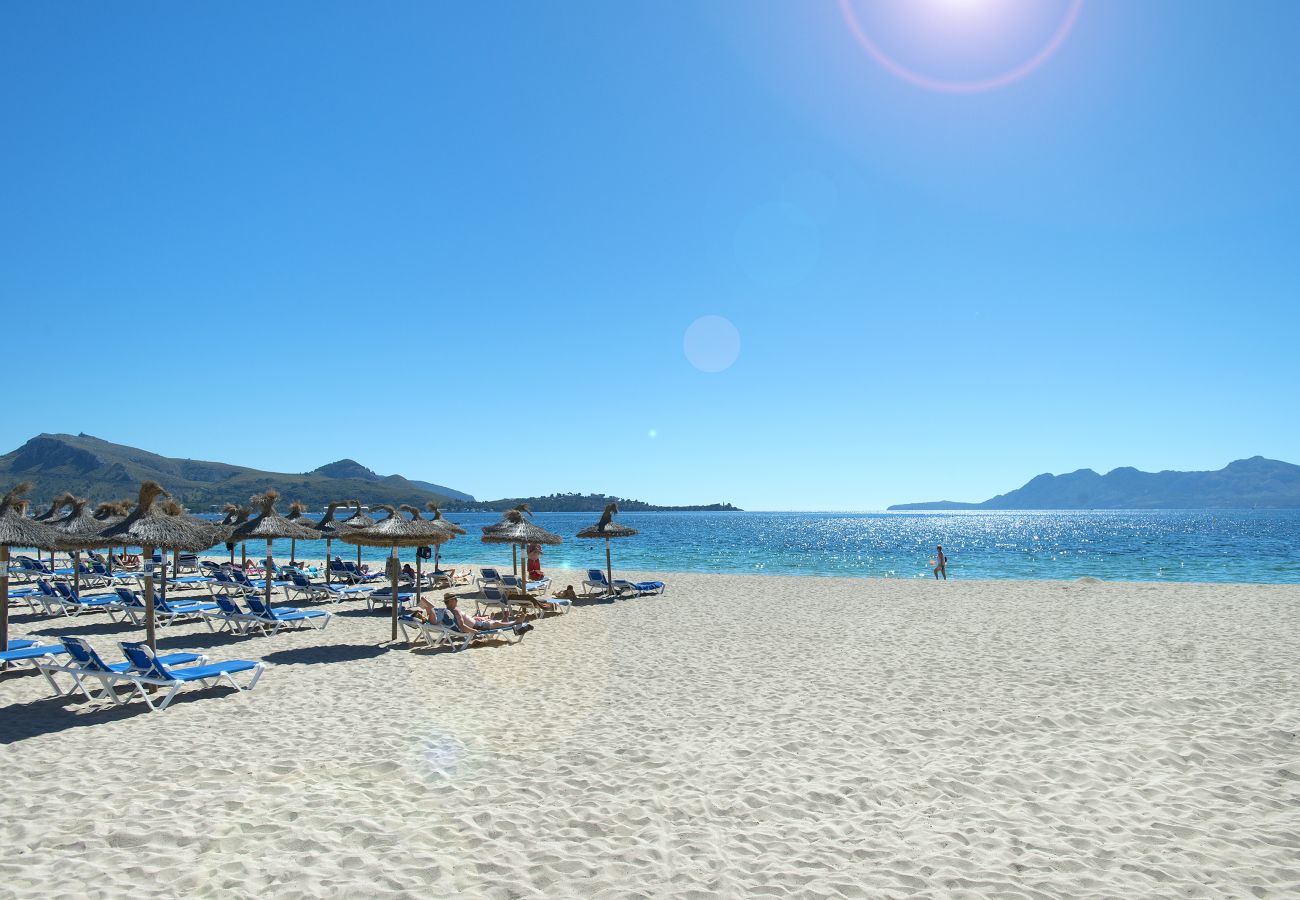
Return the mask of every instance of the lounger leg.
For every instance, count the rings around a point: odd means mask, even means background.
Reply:
[[[67,693],[69,694],[79,686],[76,676],[72,674],[73,682],[73,687],[66,692],[60,688],[54,679],[51,672],[44,667],[38,665],[37,669],[45,679],[57,697]]]
[[[151,704],[151,708],[155,711],[162,711],[166,709],[175,697],[184,683],[176,681],[162,699],[155,709]]]

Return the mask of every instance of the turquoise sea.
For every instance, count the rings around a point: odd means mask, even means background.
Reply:
[[[1171,511],[1046,511],[850,513],[827,512],[621,513],[617,520],[640,530],[640,535],[612,542],[615,569],[898,578],[928,577],[936,543],[945,546],[951,578],[1074,579],[1089,575],[1108,580],[1218,582],[1300,583],[1300,510],[1175,510]],[[565,538],[562,545],[543,548],[546,569],[578,569],[604,565],[604,542],[578,539],[573,535],[599,517],[593,513],[538,513],[535,522]],[[448,516],[471,532],[443,546],[441,553],[447,564],[510,562],[510,548],[480,543],[480,527],[500,520],[494,513],[464,513]],[[324,542],[299,543],[299,559],[323,560]],[[356,549],[334,542],[331,553],[355,559]],[[380,560],[388,551],[364,547],[363,559]],[[276,543],[276,559],[288,560],[288,541]],[[264,546],[247,548],[250,556],[264,555]],[[414,562],[414,550],[406,549],[402,558]]]

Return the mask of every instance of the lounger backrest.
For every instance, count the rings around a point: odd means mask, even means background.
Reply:
[[[508,587],[519,587],[519,579],[513,575],[502,575],[499,580],[502,584]]]
[[[500,581],[500,576],[495,568],[482,568],[481,573],[482,579],[486,581]]]
[[[227,595],[218,593],[215,597],[215,601],[223,613],[233,616],[241,616],[243,613],[234,600]]]
[[[504,598],[501,590],[498,588],[490,586],[485,586],[480,590],[485,598],[492,601],[502,601]]]
[[[82,638],[65,636],[60,639],[63,645],[73,659],[84,668],[94,671],[99,671],[103,672],[110,671],[107,665],[89,643]]]
[[[56,590],[44,579],[39,579],[37,583],[41,593],[47,596],[55,597],[60,596]]]
[[[165,680],[174,680],[171,674],[156,658],[146,643],[130,642],[121,642],[120,647],[134,670],[147,677]]]
[[[138,595],[133,591],[127,588],[119,587],[114,590],[119,598],[127,605],[133,607],[141,607],[143,604]]]
[[[603,570],[595,569],[588,569],[588,579],[592,582],[603,584],[606,583],[605,575]]]
[[[245,601],[250,611],[255,615],[262,617],[269,617],[271,612],[262,599],[255,596],[247,596]]]
[[[73,599],[73,593],[70,587],[65,582],[55,582],[54,587],[64,599]]]
[[[306,576],[297,572],[293,572],[292,577],[294,585],[298,587],[309,588],[314,587]]]
[[[445,608],[439,608],[435,611],[437,618],[437,624],[447,628],[459,631],[460,630],[451,611]]]

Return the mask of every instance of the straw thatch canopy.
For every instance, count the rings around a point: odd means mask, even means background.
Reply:
[[[334,518],[336,510],[341,506],[346,505],[347,501],[331,501],[328,505],[325,513],[320,520],[313,522],[306,520],[301,522],[317,532],[317,538],[331,540],[336,539],[343,529],[342,524]]]
[[[131,513],[121,520],[104,528],[98,536],[102,541],[98,546],[128,546],[170,551],[197,552],[210,548],[221,539],[220,530],[209,523],[191,516],[167,514],[156,501],[161,496],[171,496],[155,481],[145,481],[140,486],[138,503]]]
[[[183,506],[173,498],[169,498],[161,503],[159,507],[165,515],[177,517],[196,527],[209,530],[212,534],[212,543],[216,544],[223,538],[224,532],[218,524],[186,513]]]
[[[100,534],[108,525],[105,519],[98,518],[88,511],[89,499],[73,497],[71,504],[72,508],[68,513],[49,524],[61,535],[58,549],[73,552],[109,546]]]
[[[577,537],[594,539],[628,537],[638,534],[637,530],[613,521],[613,515],[619,512],[616,503],[610,503],[605,508],[600,520],[596,524],[578,532]]]
[[[121,499],[113,501],[108,501],[98,504],[93,513],[94,518],[105,524],[101,527],[123,519],[130,513],[133,504],[131,499]]]
[[[247,522],[252,513],[250,508],[230,503],[226,503],[223,508],[224,517],[216,526],[219,534],[219,540],[223,543],[232,544],[237,541],[231,536],[235,530]]]
[[[447,529],[456,535],[464,535],[468,533],[464,528],[443,518],[442,512],[438,504],[433,501],[429,501],[426,505],[426,509],[433,513],[432,521],[441,523]]]
[[[56,515],[60,510],[69,505],[77,499],[74,495],[66,491],[55,497],[48,510],[32,517],[34,520],[49,523],[56,518]]]
[[[389,515],[366,528],[345,530],[339,536],[344,542],[361,546],[419,546],[437,542],[434,535],[446,536],[446,532],[441,529],[430,530],[430,522],[424,521],[417,522],[407,519],[390,505],[378,505],[372,508],[386,511]]]
[[[359,500],[353,499],[345,501],[345,505],[350,505],[355,507],[353,514],[347,518],[340,521],[339,524],[345,529],[356,529],[367,528],[375,524],[375,520],[362,511],[362,506]]]
[[[562,538],[527,520],[526,516],[531,516],[531,511],[526,503],[505,512],[501,521],[493,525],[483,527],[482,542],[486,543],[523,545],[532,544],[541,544],[556,545],[562,543]]]
[[[418,508],[408,505],[401,505],[398,510],[407,512],[411,514],[411,523],[423,528],[428,535],[428,539],[423,543],[428,544],[441,544],[451,540],[456,536],[448,527],[448,523],[443,521],[423,519]]]
[[[30,547],[38,549],[57,549],[60,534],[43,523],[26,517],[22,512],[27,504],[17,495],[32,490],[32,485],[28,482],[23,482],[13,488],[0,499],[0,545],[7,547]]]
[[[279,498],[279,491],[269,490],[263,494],[251,498],[253,503],[260,506],[260,513],[253,518],[239,524],[226,533],[226,542],[282,539],[313,540],[318,539],[318,534],[305,523],[293,521],[276,513],[274,507]]]
[[[300,501],[291,501],[289,512],[285,518],[290,521],[294,521],[309,527],[313,526],[314,522],[308,518],[303,518],[306,511],[306,505]]]

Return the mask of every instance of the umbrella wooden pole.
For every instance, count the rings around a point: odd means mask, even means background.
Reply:
[[[73,564],[74,576],[74,583],[73,592],[79,599],[80,554],[78,551],[74,551],[71,556]],[[7,606],[7,598],[6,603]]]
[[[242,541],[240,545],[241,555],[241,562],[240,566],[242,570],[246,571],[247,565],[246,544]]]
[[[422,598],[422,560],[419,552],[417,549],[416,558],[416,603],[417,609]]]
[[[612,578],[612,560],[610,546],[610,538],[606,537],[607,563],[607,573],[608,589],[611,595],[616,595]]]
[[[518,545],[512,544],[512,574],[518,579]]]
[[[359,543],[357,546],[357,567],[360,571],[362,564],[362,551],[361,546]]]
[[[291,539],[291,544],[290,565],[294,565],[296,562],[296,539]]]
[[[265,603],[269,611],[271,603],[272,577],[272,539],[267,538],[267,547],[266,564],[264,574]]]
[[[146,568],[144,580],[146,628],[146,639],[151,651],[156,651],[155,612],[152,568]],[[142,547],[143,556],[152,558],[153,547]]]
[[[325,581],[327,588],[330,584],[330,581],[332,562],[330,554],[331,539],[327,537],[325,542],[326,546],[325,575]]]
[[[9,545],[0,545],[0,648],[8,649],[9,609],[9,571],[10,549]]]
[[[394,643],[397,639],[399,599],[398,594],[398,576],[400,572],[400,564],[397,560],[397,548],[395,544],[391,551],[392,561],[389,565],[390,573],[390,584],[392,609],[391,614],[391,639]]]

